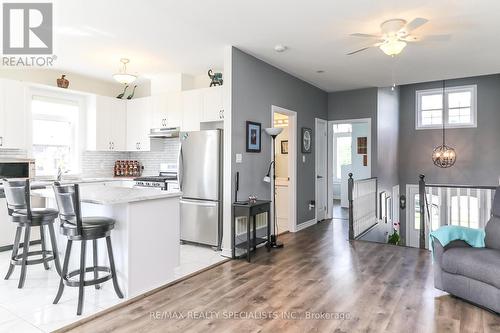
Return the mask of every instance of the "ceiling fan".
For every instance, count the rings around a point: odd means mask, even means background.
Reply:
[[[370,45],[346,54],[348,55],[352,55],[374,47],[378,47],[386,54],[390,56],[396,56],[405,48],[408,42],[418,42],[422,40],[429,41],[442,41],[450,39],[450,35],[429,35],[422,38],[411,34],[415,30],[419,28],[428,22],[428,20],[424,18],[416,18],[409,22],[403,19],[392,19],[385,21],[380,25],[382,31],[378,34],[355,33],[350,36],[357,37],[377,39],[378,41]]]

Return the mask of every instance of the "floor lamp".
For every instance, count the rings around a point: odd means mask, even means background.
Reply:
[[[265,132],[272,137],[272,145],[273,159],[269,166],[267,174],[263,180],[264,182],[271,183],[271,166],[273,172],[272,176],[273,204],[273,215],[274,229],[274,233],[275,234],[271,235],[270,246],[274,248],[281,248],[284,246],[283,243],[279,243],[277,240],[277,230],[276,207],[276,191],[275,187],[276,175],[276,155],[275,142],[276,138],[283,130],[283,128],[279,128],[273,127],[275,128],[266,128]]]

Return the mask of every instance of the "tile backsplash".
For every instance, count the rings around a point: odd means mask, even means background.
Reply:
[[[178,153],[181,142],[177,139],[167,139],[155,138],[151,140],[151,151],[145,152],[106,152],[84,151],[82,159],[82,173],[83,177],[109,177],[113,176],[113,168],[115,160],[138,160],[144,166],[143,175],[157,175],[160,169],[160,163],[177,163]]]
[[[91,151],[84,151],[82,154],[82,177],[113,177],[113,171],[115,160],[138,160],[144,166],[143,175],[157,175],[160,169],[160,163],[177,163],[178,153],[180,146],[180,141],[177,139],[169,139],[155,138],[151,140],[151,151],[145,152],[113,152]],[[0,149],[0,159],[5,158],[26,158],[28,153],[24,150],[8,149]]]

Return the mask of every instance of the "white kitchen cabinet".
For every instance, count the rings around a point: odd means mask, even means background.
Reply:
[[[143,98],[138,98],[128,101],[127,106],[127,124],[126,147],[128,151],[150,151],[150,141],[149,134],[152,122],[152,107],[153,105],[151,97],[145,97]]]
[[[105,96],[94,96],[87,117],[87,149],[101,151],[122,151],[126,150],[127,101]]]
[[[27,148],[26,141],[26,122],[27,124],[26,112],[27,98],[25,85],[20,81],[2,79],[0,82],[0,149],[4,148],[25,149]]]
[[[200,130],[200,122],[202,117],[203,105],[203,94],[202,89],[198,89],[194,90],[188,90],[182,92],[182,122],[181,131],[196,131]]]
[[[223,91],[222,86],[215,87],[202,89],[203,103],[202,117],[201,122],[224,121],[223,95]]]
[[[180,92],[173,92],[171,93],[164,93],[156,95],[151,96],[152,111],[151,120],[151,128],[180,127],[182,122],[182,97]]]

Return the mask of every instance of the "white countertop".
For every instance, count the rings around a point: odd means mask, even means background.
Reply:
[[[87,203],[91,203],[105,205],[112,205],[135,202],[149,200],[180,197],[182,193],[178,191],[173,192],[169,191],[163,191],[155,189],[139,188],[131,188],[111,186],[104,184],[87,184],[80,187],[80,201]],[[49,198],[54,198],[54,192],[52,188],[33,190],[31,195]]]

